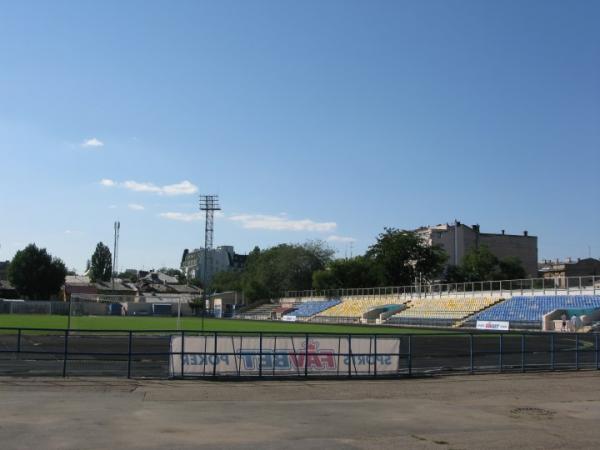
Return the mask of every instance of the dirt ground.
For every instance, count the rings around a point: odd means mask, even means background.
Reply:
[[[1,449],[213,449],[399,449],[527,449],[598,448],[600,442],[600,372],[456,376],[426,379],[323,381],[258,381],[234,382],[121,380],[112,378],[0,378],[0,445]]]

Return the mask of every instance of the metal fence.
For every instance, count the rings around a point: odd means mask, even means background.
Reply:
[[[525,372],[529,371],[599,369],[599,334],[535,333],[385,334],[278,333],[228,332],[203,333],[187,331],[138,331],[58,330],[22,328],[0,328],[0,376],[117,376],[131,378],[233,378],[256,377],[386,377],[390,378],[457,373]]]
[[[415,297],[430,297],[483,295],[492,296],[534,295],[586,294],[594,295],[600,292],[600,275],[590,275],[588,276],[541,278],[455,283],[418,284],[406,286],[398,286],[321,290],[287,291],[284,297],[297,299],[319,297],[328,298],[337,298],[349,296],[394,296],[410,298]]]

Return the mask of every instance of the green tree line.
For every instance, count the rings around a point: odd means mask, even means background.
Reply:
[[[244,292],[247,301],[279,297],[287,291],[291,291],[412,285],[418,281],[425,284],[437,281],[456,282],[524,278],[525,272],[519,260],[515,258],[498,259],[484,246],[472,249],[464,258],[460,266],[446,266],[448,255],[440,246],[428,246],[416,232],[386,227],[364,254],[350,258],[335,259],[333,251],[320,241],[303,244],[281,244],[262,251],[257,247],[249,254],[245,268],[240,271],[216,273],[210,287],[212,291],[224,291],[235,290]]]

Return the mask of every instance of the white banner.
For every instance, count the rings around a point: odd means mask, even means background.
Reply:
[[[509,331],[509,321],[480,321],[478,320],[476,324],[477,329],[486,330],[490,330]]]
[[[297,321],[297,317],[292,315],[286,315],[282,316],[281,320],[284,321],[294,322]]]
[[[189,375],[194,376],[231,375],[243,376],[248,375],[302,375],[306,373],[314,375],[372,375],[376,371],[381,375],[397,373],[400,369],[400,348],[403,337],[397,336],[372,336],[358,337],[354,336],[324,337],[289,336],[264,336],[261,341],[258,336],[217,336],[216,343],[214,335],[185,337],[183,361],[181,357],[182,345],[182,336],[171,336],[170,375],[175,376]]]

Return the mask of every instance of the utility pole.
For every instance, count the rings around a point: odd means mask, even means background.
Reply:
[[[200,195],[200,210],[205,212],[205,232],[204,255],[203,280],[202,307],[202,321],[201,323],[202,333],[204,333],[204,320],[206,305],[209,277],[212,277],[212,255],[214,224],[214,212],[220,210],[218,195]]]
[[[118,246],[119,242],[120,222],[115,220],[114,225],[114,237],[113,256],[112,279],[112,288],[114,292],[115,286],[115,277],[117,274],[118,268],[117,270],[118,262]]]

